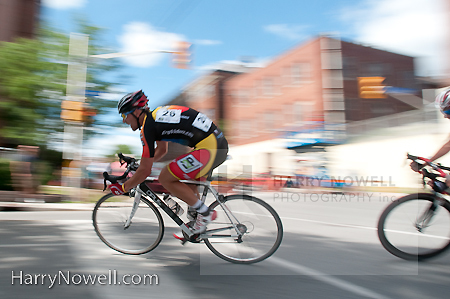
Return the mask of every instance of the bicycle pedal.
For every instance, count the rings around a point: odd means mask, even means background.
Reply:
[[[177,234],[173,233],[173,237],[177,239],[178,240],[180,240],[182,245],[184,245],[188,240],[186,238],[178,236]]]

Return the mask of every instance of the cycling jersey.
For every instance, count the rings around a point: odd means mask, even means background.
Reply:
[[[205,175],[209,171],[225,161],[228,150],[228,144],[223,134],[220,130],[206,115],[188,107],[172,105],[157,108],[146,115],[141,132],[141,139],[143,147],[142,157],[154,157],[155,152],[154,141],[171,141],[194,148],[194,151],[178,158],[169,165],[169,169],[174,176],[180,179],[195,179]]]

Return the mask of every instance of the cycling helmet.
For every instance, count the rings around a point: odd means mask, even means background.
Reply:
[[[126,95],[119,101],[118,106],[118,110],[119,114],[127,113],[136,109],[144,109],[147,105],[148,100],[142,90],[137,91]]]
[[[442,113],[450,114],[450,112],[448,113],[446,112],[450,110],[450,89],[446,89],[446,90],[440,93],[436,98],[436,104],[439,108]]]

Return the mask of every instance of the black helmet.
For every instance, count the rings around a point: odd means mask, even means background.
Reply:
[[[147,105],[148,100],[142,90],[137,91],[126,95],[119,101],[118,106],[118,110],[119,114],[126,113],[131,111],[135,109],[141,109],[146,107]]]

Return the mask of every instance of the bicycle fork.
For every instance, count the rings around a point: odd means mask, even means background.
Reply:
[[[441,205],[441,200],[443,199],[435,198],[428,208],[424,211],[422,215],[420,215],[416,221],[415,225],[416,229],[420,232],[423,232],[424,229],[427,228],[436,212],[437,208]]]
[[[142,194],[141,194],[140,190],[136,189],[134,200],[132,208],[130,215],[126,221],[126,222],[124,225],[124,230],[128,229],[130,226],[133,218],[137,210],[138,209]]]

